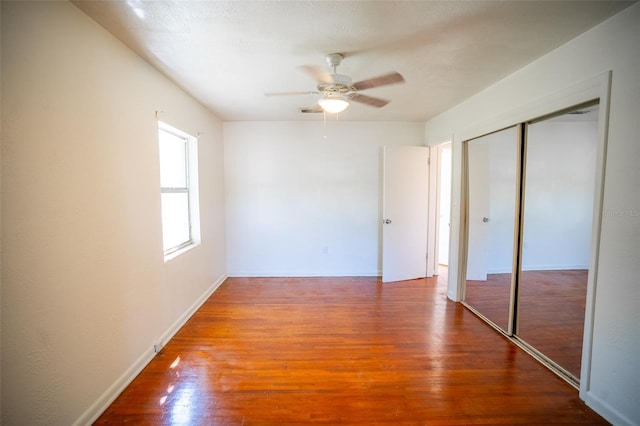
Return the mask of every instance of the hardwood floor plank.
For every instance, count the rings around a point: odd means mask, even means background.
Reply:
[[[97,425],[112,424],[266,425],[335,424],[497,425],[530,424],[608,424],[578,399],[577,391],[499,334],[462,306],[446,299],[446,284],[433,278],[382,284],[375,278],[231,278],[222,285],[97,421]]]

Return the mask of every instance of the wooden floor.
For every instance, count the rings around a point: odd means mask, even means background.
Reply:
[[[375,278],[234,279],[226,281],[98,420],[95,424],[212,425],[392,424],[423,425],[484,425],[547,424],[562,425],[608,424],[579,400],[577,391],[502,336],[461,305],[447,300],[445,284],[433,278],[382,284]]]
[[[584,270],[557,270],[552,271],[523,271],[520,285],[519,316],[516,335],[564,368],[576,378],[580,377],[588,271]],[[489,274],[487,281],[467,281],[466,299],[470,305],[506,331],[508,322],[511,274]]]

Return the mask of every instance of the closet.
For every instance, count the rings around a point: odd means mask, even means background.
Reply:
[[[463,303],[483,319],[524,348],[571,383],[578,386],[580,377],[586,301],[593,241],[594,195],[596,190],[599,104],[596,100],[475,138],[464,142],[464,204],[466,245],[464,267]]]

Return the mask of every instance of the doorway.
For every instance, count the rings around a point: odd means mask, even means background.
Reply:
[[[435,269],[435,275],[440,275],[449,266],[449,248],[451,213],[451,204],[452,144],[450,142],[437,145],[437,207],[436,243],[435,256],[436,254]]]
[[[576,387],[580,380],[587,286],[591,272],[590,264],[597,170],[599,101],[593,101],[483,136],[465,141],[466,199],[466,270],[463,303],[500,331],[514,340]]]

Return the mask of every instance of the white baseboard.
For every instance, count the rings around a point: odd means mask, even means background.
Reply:
[[[523,265],[523,271],[543,271],[566,270],[588,270],[590,266],[581,264],[581,265]]]
[[[377,277],[382,275],[379,271],[297,271],[248,271],[233,271],[228,273],[228,277],[239,277],[243,278],[262,277],[269,277],[273,278],[284,277]]]
[[[152,346],[142,354],[115,382],[72,424],[75,426],[81,426],[90,425],[98,419],[99,417],[142,370],[154,357],[155,353]]]
[[[160,344],[162,348],[180,329],[202,305],[219,287],[223,283],[227,277],[227,275],[223,275],[211,286],[207,289],[203,295],[199,298],[175,321],[173,325],[162,334],[155,342]]]
[[[81,426],[90,425],[97,420],[100,416],[156,355],[152,344],[112,385],[108,387],[102,395],[72,424],[75,426]],[[228,275],[223,275],[211,286],[166,330],[156,342],[161,342],[162,347],[175,335],[186,322],[219,287],[226,279]]]
[[[614,425],[640,426],[639,422],[628,418],[621,414],[607,403],[603,401],[589,392],[587,392],[585,398],[583,398],[587,406],[588,406],[608,421]]]
[[[511,273],[512,271],[511,267],[507,268],[499,268],[489,269],[487,270],[487,274],[500,274]]]
[[[531,266],[524,266],[522,271],[548,271],[571,270],[588,270],[588,265],[533,265]],[[487,274],[496,274],[511,273],[512,271],[511,267],[506,268],[502,268],[488,269]]]

